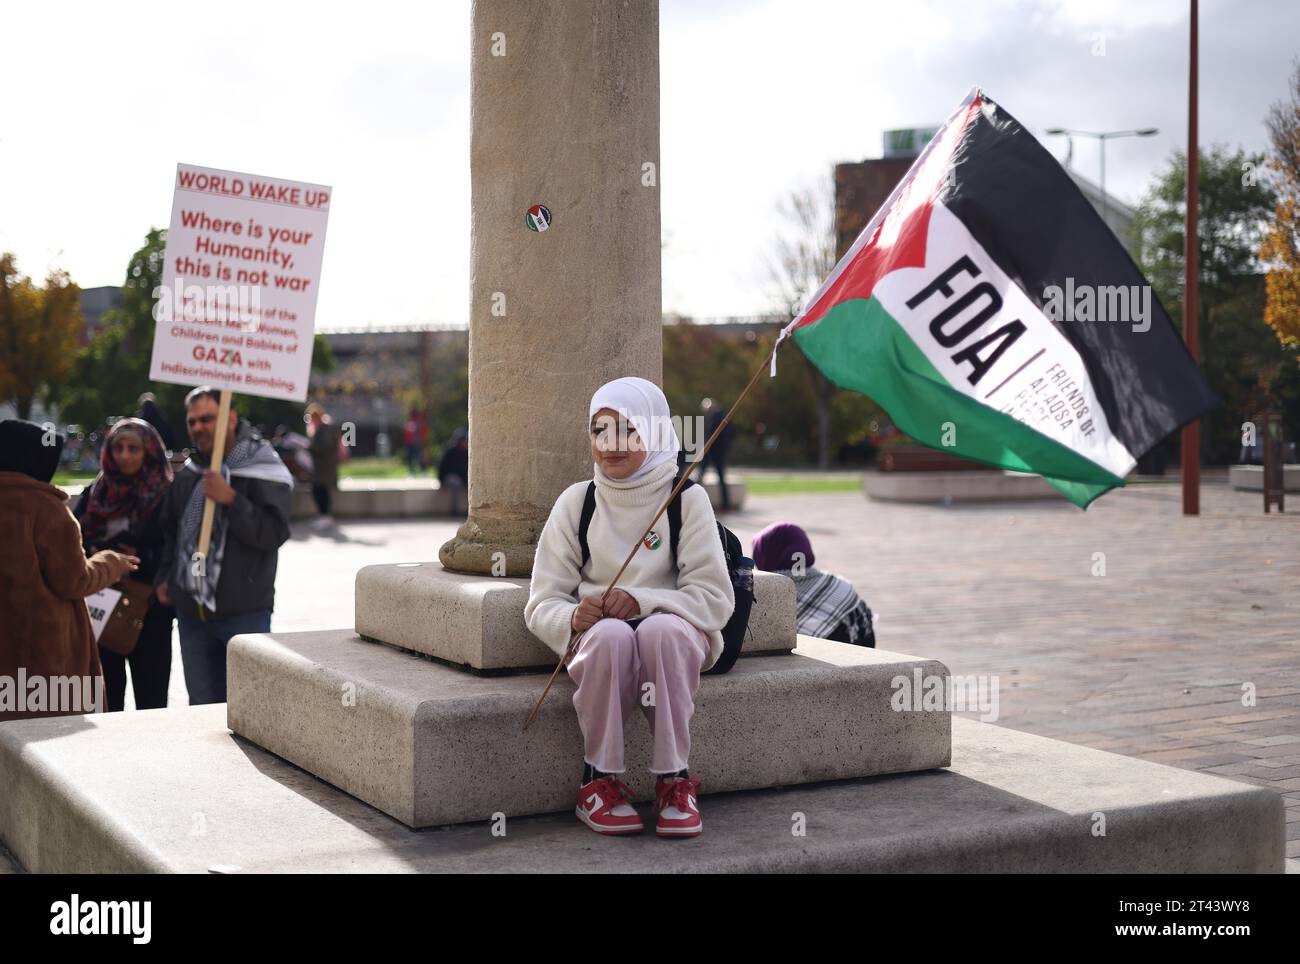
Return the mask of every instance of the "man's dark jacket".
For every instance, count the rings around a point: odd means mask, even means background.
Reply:
[[[278,548],[290,537],[289,517],[292,489],[288,486],[262,480],[232,476],[229,481],[236,494],[230,506],[216,506],[226,514],[226,540],[215,597],[216,613],[206,613],[207,620],[220,619],[273,607]],[[189,469],[180,469],[163,502],[160,519],[165,538],[162,560],[154,585],[167,581],[172,602],[180,616],[199,619],[198,603],[177,584],[175,576],[177,545],[181,520],[192,490],[202,482],[202,475]],[[251,425],[240,420],[237,441],[255,432]],[[210,457],[194,451],[190,458],[203,469],[208,466]]]

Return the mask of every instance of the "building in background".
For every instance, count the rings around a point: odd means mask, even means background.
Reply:
[[[80,293],[79,304],[83,317],[83,324],[78,344],[84,346],[102,326],[104,314],[108,311],[120,307],[122,303],[121,287],[116,286],[101,286],[90,288],[83,288]]]
[[[428,422],[430,444],[438,449],[466,419],[468,392],[468,330],[465,325],[424,323],[401,325],[328,329],[317,331],[328,341],[337,365],[330,373],[312,373],[310,397],[324,406],[336,424],[352,423],[356,426],[355,455],[389,455],[399,452],[408,412],[413,408],[423,411]]]
[[[882,158],[837,164],[834,169],[836,251],[837,259],[844,254],[910,168],[922,149],[938,128],[928,127],[885,131]],[[1133,208],[1108,193],[1104,220],[1132,255],[1136,255],[1131,233],[1131,225],[1135,215]],[[1072,170],[1066,170],[1097,213],[1102,216],[1102,197],[1099,186]]]

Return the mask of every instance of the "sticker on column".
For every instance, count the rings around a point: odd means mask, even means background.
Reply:
[[[544,232],[551,224],[551,214],[545,206],[538,204],[529,208],[526,214],[525,221],[527,227],[534,232]]]

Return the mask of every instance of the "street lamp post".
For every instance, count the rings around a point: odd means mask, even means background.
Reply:
[[[1072,136],[1076,135],[1097,138],[1100,146],[1100,186],[1103,222],[1107,220],[1108,205],[1105,184],[1105,148],[1107,139],[1129,136],[1152,136],[1158,133],[1158,129],[1150,128],[1116,131],[1096,132],[1054,127],[1045,130],[1048,135],[1065,135],[1069,143],[1067,158],[1072,157]]]

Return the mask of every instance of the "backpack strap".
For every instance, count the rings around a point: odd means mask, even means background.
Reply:
[[[670,532],[670,545],[675,568],[677,560],[677,551],[682,522],[681,493],[696,484],[693,479],[688,479],[677,496],[670,503],[667,510]],[[673,486],[676,486],[681,477],[677,476],[673,481]]]
[[[588,529],[595,510],[596,500],[596,485],[594,480],[589,483],[581,513],[578,531],[578,536],[581,552],[580,570],[590,560],[590,553],[588,539]]]

